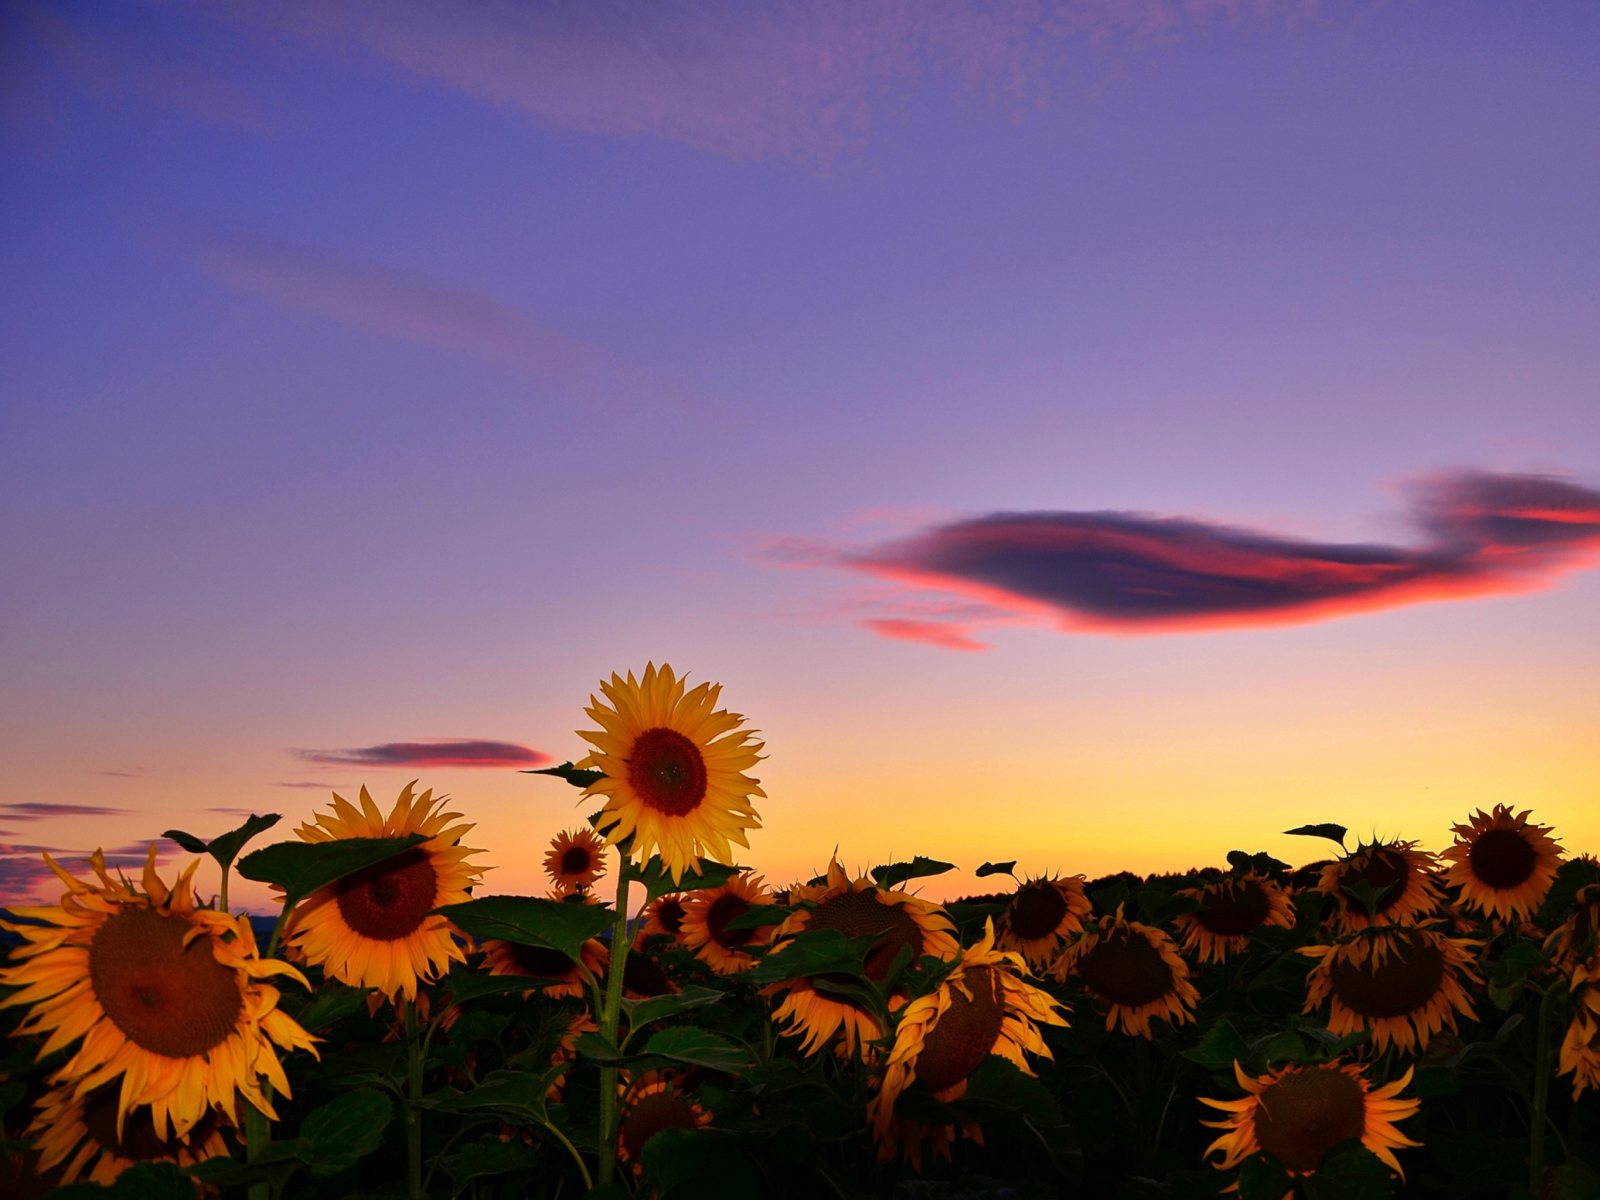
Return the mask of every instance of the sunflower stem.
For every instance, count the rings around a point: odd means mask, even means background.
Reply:
[[[247,1143],[246,1152],[247,1162],[255,1161],[266,1148],[270,1140],[270,1123],[265,1113],[247,1101],[245,1105],[245,1120]],[[249,1184],[249,1200],[269,1200],[271,1187],[269,1182],[263,1180]],[[270,1103],[271,1084],[263,1082],[262,1089]]]
[[[629,949],[627,907],[630,882],[627,856],[619,851],[616,906],[606,990],[600,1023],[602,1036],[615,1045],[620,1015],[626,957]],[[614,1065],[601,1069],[599,1172],[600,1183],[609,1183],[614,1179],[616,1164],[616,1097],[618,1070]]]
[[[421,1101],[423,1095],[425,1050],[422,1039],[417,1036],[417,1018],[415,1002],[408,1000],[405,1004],[405,1022],[408,1039],[408,1085],[409,1103],[406,1109],[407,1161],[408,1197],[412,1200],[423,1200],[422,1157]]]
[[[1558,983],[1551,983],[1544,990],[1539,1007],[1533,1070],[1532,1101],[1530,1119],[1529,1190],[1535,1196],[1543,1195],[1545,1148],[1549,1086],[1552,1073],[1549,1060],[1550,1050],[1550,1008]]]
[[[221,866],[221,883],[219,901],[221,912],[225,915],[229,914],[228,889],[230,870],[226,864]]]

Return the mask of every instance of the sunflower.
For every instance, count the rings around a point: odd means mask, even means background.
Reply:
[[[576,1061],[578,1054],[576,1043],[583,1034],[599,1032],[599,1026],[594,1022],[588,1009],[580,1009],[569,1017],[550,1060],[550,1068]],[[563,1095],[566,1078],[565,1074],[556,1079],[547,1090],[546,1099],[550,1102],[558,1102]]]
[[[1218,1168],[1228,1171],[1259,1151],[1270,1154],[1294,1177],[1312,1175],[1324,1155],[1336,1144],[1354,1138],[1404,1179],[1394,1148],[1418,1146],[1395,1129],[1394,1122],[1413,1116],[1420,1107],[1420,1100],[1396,1098],[1412,1079],[1410,1068],[1400,1079],[1373,1090],[1363,1075],[1362,1066],[1334,1062],[1321,1065],[1289,1066],[1253,1079],[1235,1063],[1236,1078],[1248,1095],[1237,1101],[1221,1101],[1201,1097],[1203,1103],[1232,1114],[1224,1120],[1202,1124],[1227,1131],[1207,1148],[1206,1157],[1222,1152]]]
[[[674,893],[661,896],[647,906],[643,913],[644,921],[641,929],[647,934],[671,936],[678,944],[682,944],[682,925],[686,910],[687,894]]]
[[[470,900],[470,889],[479,882],[482,871],[463,860],[482,851],[460,847],[460,838],[473,826],[449,824],[461,815],[437,810],[431,789],[416,797],[413,782],[403,789],[386,820],[362,786],[359,811],[335,793],[332,813],[318,814],[315,825],[302,825],[296,832],[304,842],[323,842],[362,837],[401,837],[420,832],[430,840],[316,891],[296,908],[289,924],[288,941],[309,964],[322,966],[328,975],[346,985],[380,990],[391,1001],[399,994],[414,1002],[419,981],[429,982],[465,956],[446,917],[430,914],[436,908]]]
[[[257,1077],[264,1075],[279,1092],[289,1095],[288,1081],[270,1044],[315,1051],[313,1038],[277,1008],[279,989],[259,980],[284,974],[305,984],[303,976],[287,963],[259,957],[249,918],[196,908],[191,882],[198,859],[168,888],[154,869],[156,850],[152,843],[137,893],[125,879],[111,880],[99,850],[89,859],[100,887],[73,878],[45,854],[45,862],[69,889],[58,906],[15,909],[16,914],[45,924],[5,925],[25,940],[10,956],[18,965],[0,971],[0,984],[20,988],[0,1005],[33,1005],[14,1035],[49,1034],[37,1055],[41,1059],[82,1039],[77,1052],[53,1078],[84,1093],[123,1076],[118,1101],[119,1124],[135,1106],[148,1105],[157,1135],[186,1137],[214,1106],[235,1119],[237,1094],[276,1120]]]
[[[837,860],[831,862],[824,884],[796,887],[791,899],[802,906],[781,927],[780,936],[789,937],[805,929],[833,928],[851,938],[874,934],[881,938],[864,960],[865,973],[875,984],[885,981],[902,949],[909,947],[913,964],[928,954],[947,962],[961,951],[951,922],[941,909],[908,893],[881,888],[868,876],[851,881]],[[773,986],[772,992],[788,992],[773,1020],[786,1026],[784,1034],[803,1038],[802,1051],[808,1055],[816,1053],[843,1029],[842,1054],[852,1056],[857,1046],[882,1038],[886,1032],[872,1015],[843,996],[820,991],[806,978]]]
[[[563,832],[553,839],[544,860],[544,869],[554,882],[558,890],[565,892],[583,890],[592,886],[605,871],[604,858],[606,842],[587,828],[570,832]]]
[[[1299,952],[1322,960],[1309,976],[1304,1012],[1310,1013],[1332,998],[1328,1029],[1339,1036],[1367,1028],[1379,1053],[1394,1043],[1402,1052],[1426,1049],[1430,1038],[1445,1026],[1456,1032],[1456,1011],[1473,1020],[1475,1013],[1461,981],[1482,982],[1472,970],[1474,941],[1449,938],[1427,928],[1389,929],[1337,945],[1305,947]]]
[[[1059,1001],[1023,980],[1028,968],[1021,954],[996,950],[992,920],[980,941],[960,954],[960,961],[934,992],[911,1001],[901,1013],[878,1093],[869,1103],[868,1117],[879,1145],[879,1161],[887,1161],[902,1153],[920,1167],[920,1144],[929,1127],[895,1117],[895,1101],[914,1082],[921,1081],[938,1101],[949,1102],[965,1094],[970,1075],[992,1055],[1004,1056],[1026,1074],[1034,1074],[1025,1054],[1053,1057],[1038,1031],[1037,1024],[1067,1025]],[[933,1135],[934,1153],[946,1157],[954,1129],[946,1126]]]
[[[663,967],[650,953],[648,947],[649,935],[641,929],[635,936],[624,965],[623,976],[624,994],[631,999],[644,999],[681,992],[681,988],[674,982]]]
[[[1491,815],[1480,810],[1465,824],[1453,827],[1457,842],[1441,856],[1452,863],[1447,876],[1449,882],[1460,886],[1463,903],[1485,913],[1508,920],[1531,916],[1548,893],[1560,864],[1562,850],[1550,836],[1551,828],[1527,823],[1531,810],[1514,815],[1507,805],[1496,805]]]
[[[1089,925],[1081,937],[1066,949],[1052,971],[1061,980],[1073,974],[1108,1006],[1106,1029],[1110,1031],[1120,1024],[1124,1033],[1152,1038],[1150,1019],[1157,1016],[1178,1025],[1193,1019],[1192,1007],[1199,1001],[1199,993],[1189,981],[1189,969],[1169,936],[1160,929],[1124,919],[1120,906],[1117,912]]]
[[[768,925],[752,929],[727,929],[728,924],[769,899],[760,877],[741,874],[734,876],[722,886],[697,892],[687,901],[681,928],[685,946],[718,974],[735,974],[750,969],[756,960],[745,949],[772,941],[775,927]]]
[[[1588,985],[1578,995],[1578,1006],[1561,1046],[1558,1071],[1560,1075],[1570,1074],[1574,1075],[1573,1100],[1577,1100],[1583,1091],[1589,1088],[1600,1088],[1600,989]]]
[[[696,1129],[709,1124],[714,1117],[678,1089],[674,1076],[669,1072],[652,1072],[646,1073],[629,1088],[618,1132],[618,1159],[631,1164],[634,1175],[643,1174],[642,1152],[649,1139],[657,1133],[671,1129]]]
[[[612,845],[625,842],[642,861],[656,848],[675,882],[704,854],[722,863],[731,863],[730,841],[748,847],[744,830],[761,827],[749,798],[766,796],[755,779],[743,773],[759,761],[762,744],[748,731],[741,731],[743,716],[715,708],[721,685],[702,684],[689,691],[667,664],[657,671],[652,663],[637,683],[631,671],[625,681],[615,674],[600,686],[610,706],[593,699],[586,711],[602,728],[578,734],[597,748],[577,765],[604,773],[584,794],[607,798],[595,825]]]
[[[141,1106],[123,1114],[118,1111],[119,1084],[112,1080],[81,1095],[71,1084],[55,1087],[39,1101],[37,1114],[27,1133],[40,1152],[37,1170],[42,1173],[65,1162],[61,1182],[66,1185],[79,1179],[109,1185],[127,1168],[141,1162],[169,1162],[185,1166],[230,1153],[219,1129],[226,1119],[215,1109],[209,1109],[184,1137],[167,1139],[158,1134],[150,1108]]]
[[[1600,943],[1596,940],[1600,932],[1600,885],[1590,884],[1579,889],[1574,899],[1576,907],[1572,915],[1547,938],[1544,951],[1560,969],[1576,977],[1573,981],[1574,986],[1592,978],[1600,978]]]
[[[1053,879],[1044,877],[1028,880],[1016,889],[997,923],[998,944],[1004,949],[1020,952],[1032,968],[1041,968],[1050,960],[1063,942],[1082,930],[1082,918],[1090,913],[1091,907],[1083,888],[1084,876]]]
[[[1194,899],[1202,906],[1197,912],[1179,914],[1174,922],[1183,939],[1182,949],[1196,954],[1201,963],[1223,962],[1230,953],[1238,954],[1247,947],[1250,933],[1266,925],[1293,928],[1294,916],[1289,895],[1270,878],[1251,872],[1236,879],[1228,878],[1213,881],[1196,888],[1179,890],[1176,894]]]
[[[1316,890],[1337,900],[1334,921],[1340,932],[1351,933],[1373,925],[1411,925],[1434,910],[1442,898],[1433,878],[1438,863],[1431,853],[1414,850],[1415,842],[1396,841],[1359,846],[1355,852],[1324,867]],[[1364,882],[1376,893],[1383,893],[1375,905],[1375,921],[1363,904],[1344,890]]]
[[[609,961],[609,953],[604,944],[595,939],[587,939],[581,947],[581,966],[566,954],[553,948],[532,946],[489,938],[482,944],[485,952],[484,965],[490,975],[522,976],[550,981],[523,993],[524,998],[537,992],[552,998],[583,998],[585,990],[585,970],[590,978],[598,980],[605,974]]]

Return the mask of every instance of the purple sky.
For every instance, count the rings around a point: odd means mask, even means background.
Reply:
[[[515,774],[516,764],[579,755],[580,707],[601,676],[656,660],[713,680],[768,736],[766,825],[748,859],[782,880],[824,863],[835,844],[852,864],[918,852],[1071,871],[1192,865],[1238,847],[1306,855],[1278,830],[1317,819],[1439,842],[1470,805],[1533,804],[1579,850],[1600,844],[1600,572],[1593,571],[1600,467],[1600,10],[1588,2],[1087,0],[1066,3],[486,4],[171,3],[12,4],[0,16],[0,515],[0,750],[14,803],[0,810],[2,889],[20,896],[38,876],[34,847],[125,849],[175,824],[209,837],[251,809],[302,820],[334,785],[391,793],[419,774],[477,820],[501,889],[537,887],[536,850],[578,815],[562,785]],[[1214,616],[1129,638],[1130,612]]]

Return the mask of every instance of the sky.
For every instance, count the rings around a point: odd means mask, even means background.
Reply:
[[[1574,854],[1600,845],[1600,75],[1600,9],[1585,0],[993,0],[484,4],[133,0],[6,6],[0,17],[0,817],[0,902],[56,898],[38,851],[132,865],[166,828],[214,837],[253,812],[282,812],[284,832],[363,783],[385,805],[411,780],[451,795],[496,892],[539,892],[546,843],[589,811],[563,782],[518,771],[582,755],[583,708],[601,679],[657,662],[711,682],[766,740],[760,828],[739,858],[775,883],[922,854],[957,863],[925,895],[989,890],[970,869],[1015,858],[1019,874],[1175,871],[1262,849],[1299,864],[1329,849],[1282,832],[1315,821],[1440,849],[1476,807],[1532,808]],[[233,896],[265,912],[265,891],[243,884]]]

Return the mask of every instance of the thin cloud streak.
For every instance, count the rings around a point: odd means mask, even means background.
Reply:
[[[66,850],[53,846],[22,844],[0,844],[0,908],[45,899],[53,900],[64,885],[44,861],[43,854],[48,852],[57,864],[72,874],[92,879],[89,867],[90,851]],[[147,860],[149,842],[139,842],[102,851],[107,872],[121,871],[130,874],[142,870]],[[162,844],[160,839],[151,839],[156,842],[158,864],[179,852],[175,849]]]
[[[515,743],[473,739],[425,739],[413,741],[387,743],[361,748],[338,750],[297,750],[292,753],[307,761],[329,765],[380,767],[538,767],[554,761],[550,755]]]
[[[127,809],[75,804],[59,804],[36,802],[0,804],[0,819],[16,821],[37,821],[56,817],[79,816],[107,816],[124,815],[132,811]]]

